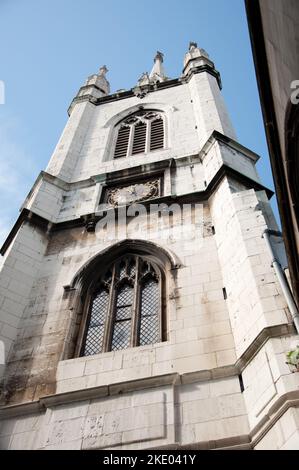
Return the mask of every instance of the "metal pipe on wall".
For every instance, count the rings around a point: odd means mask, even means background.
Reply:
[[[271,235],[279,237],[282,237],[282,233],[274,230],[266,229],[263,233],[262,237],[263,237],[266,243],[269,252],[271,256],[271,262],[276,274],[285,298],[295,326],[298,334],[299,332],[299,314],[298,309],[295,302],[288,282],[280,263],[276,257],[274,253],[270,238]]]

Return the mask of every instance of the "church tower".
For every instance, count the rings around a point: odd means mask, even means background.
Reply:
[[[283,246],[269,203],[272,193],[260,182],[255,166],[258,156],[238,142],[221,94],[221,77],[207,53],[192,41],[185,56],[182,75],[174,80],[165,75],[162,52],[157,52],[151,72],[142,74],[134,88],[110,93],[106,66],[88,78],[70,105],[68,121],[46,170],[41,172],[22,206],[20,215],[2,248],[2,270],[0,276],[0,344],[5,346],[5,364],[1,366],[2,379],[0,441],[3,449],[278,449],[299,448],[299,373],[287,362],[286,355],[297,343],[298,313],[284,274]]]

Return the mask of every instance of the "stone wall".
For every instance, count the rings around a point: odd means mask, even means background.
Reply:
[[[233,140],[234,135],[215,77],[203,72],[176,86],[151,92],[141,100],[136,97],[104,102],[97,106],[86,101],[75,104],[69,120],[45,173],[41,174],[24,204],[29,215],[19,228],[6,253],[0,279],[3,311],[0,333],[7,344],[7,366],[3,385],[2,402],[1,447],[6,448],[87,448],[149,448],[157,446],[171,448],[266,448],[273,438],[273,446],[294,445],[297,429],[294,409],[299,402],[297,377],[284,362],[285,355],[296,339],[289,312],[271,263],[262,234],[267,227],[276,228],[265,190],[260,184],[255,167],[258,156]],[[150,246],[165,257],[165,287],[167,336],[164,342],[86,357],[75,354],[84,301],[76,279],[95,260],[114,250],[126,240],[144,247]],[[196,204],[189,215],[180,212],[150,220],[147,213],[119,223],[118,231],[112,239],[109,227],[87,231],[84,220],[88,214],[98,213],[106,182],[127,181],[158,174],[163,181],[163,192],[153,203],[170,202],[180,209],[185,202]],[[114,128],[118,121],[140,107],[159,109],[166,114],[166,148],[149,154],[113,160]],[[283,443],[277,436],[280,421],[292,413],[293,433],[284,436]],[[40,228],[34,227],[32,216],[43,218]]]
[[[237,378],[213,379],[198,382],[194,378],[172,374],[150,384],[146,380],[132,383],[119,395],[122,385],[97,388],[93,396],[78,398],[75,403],[63,402],[64,396],[57,395],[57,403],[46,400],[42,403],[47,411],[39,412],[31,412],[26,416],[18,417],[8,420],[3,420],[0,433],[0,448],[21,449],[123,449],[138,449],[163,447],[170,448],[192,445],[196,442],[201,442],[201,448],[220,448],[224,444],[241,445],[247,442],[248,426],[244,403]]]

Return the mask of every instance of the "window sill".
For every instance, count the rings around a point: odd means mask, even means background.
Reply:
[[[127,159],[131,159],[137,157],[143,156],[145,157],[150,155],[155,154],[159,152],[169,151],[171,149],[168,147],[164,147],[166,148],[162,148],[150,151],[151,152],[142,152],[127,156],[115,158],[114,156],[112,159],[114,161],[124,161]]]

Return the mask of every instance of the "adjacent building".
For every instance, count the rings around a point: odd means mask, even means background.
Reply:
[[[299,234],[298,230],[299,218],[299,189],[298,141],[299,119],[298,107],[299,99],[299,3],[295,0],[246,0],[247,15],[263,114],[276,192],[281,219],[293,290],[297,305],[299,305]]]

